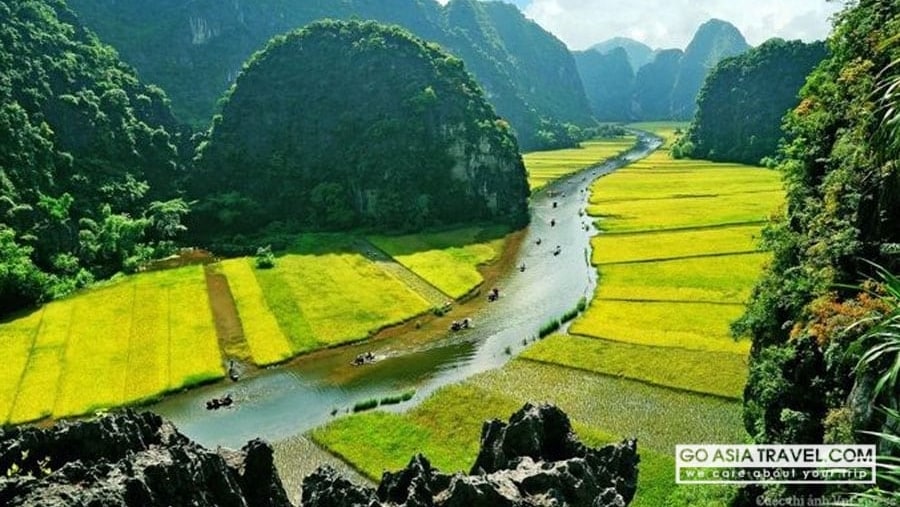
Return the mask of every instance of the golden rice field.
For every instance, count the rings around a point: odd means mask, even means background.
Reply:
[[[363,339],[383,327],[401,322],[428,311],[431,307],[425,299],[397,278],[383,270],[348,245],[352,238],[340,235],[306,235],[291,252],[277,256],[275,269],[254,270],[268,306],[274,315],[284,336],[288,338],[295,353],[304,352]]]
[[[662,347],[672,347],[702,351],[749,353],[749,340],[736,341],[730,335],[729,324],[740,316],[744,309],[742,304],[718,304],[698,302],[666,301],[595,300],[589,304],[585,313],[570,326],[570,333],[635,344]]]
[[[224,376],[223,367],[201,266],[128,277],[66,299],[51,303],[25,317],[0,325],[3,338],[0,348],[8,360],[2,374],[3,391],[0,400],[0,422],[20,423],[49,416],[60,417],[82,414],[99,408],[130,403],[187,385]]]
[[[500,227],[469,227],[441,232],[399,236],[369,236],[369,241],[404,266],[452,298],[459,298],[467,294],[483,282],[483,278],[477,267],[494,261],[501,255],[508,229]]]
[[[758,251],[761,223],[784,199],[777,172],[742,165],[671,159],[665,147],[638,162],[597,181],[592,188],[588,212],[599,216],[599,224],[604,231],[593,239],[592,263],[599,269],[600,282],[588,309],[568,328],[573,337],[553,338],[549,345],[540,343],[525,354],[526,358],[612,375],[622,376],[661,385],[718,395],[738,397],[745,374],[749,341],[732,338],[729,324],[742,314],[746,300],[769,255]],[[667,136],[676,128],[672,125],[654,125],[655,131]],[[634,363],[646,366],[643,370],[622,365],[631,357]]]
[[[545,186],[552,181],[617,156],[633,147],[636,141],[636,137],[631,135],[618,138],[597,139],[582,142],[579,148],[533,152],[523,154],[523,160],[527,169],[530,188],[535,191]]]
[[[586,211],[591,215],[599,218],[595,223],[601,231],[616,232],[627,232],[657,230],[689,229],[704,226],[731,224],[762,223],[770,216],[783,197],[783,192],[779,190],[763,193],[733,194],[723,196],[715,195],[696,197],[665,198],[649,200],[619,201],[589,205]],[[672,179],[669,184],[677,184],[677,180]]]
[[[591,260],[594,265],[602,265],[622,263],[634,263],[690,257],[710,257],[716,255],[746,253],[758,251],[760,238],[760,225],[748,225],[711,228],[700,228],[678,231],[656,231],[614,234],[600,234],[592,238],[592,251]]]
[[[0,373],[0,424],[70,416],[149,399],[169,391],[223,377],[228,344],[220,343],[203,266],[195,266],[119,278],[0,324],[0,354],[7,359]],[[300,235],[294,248],[277,256],[275,269],[258,270],[250,257],[220,261],[213,270],[225,276],[242,337],[238,337],[254,364],[261,366],[280,362],[301,353],[366,338],[378,330],[428,312],[432,306],[409,285],[356,250],[352,235]],[[482,281],[476,267],[499,257],[507,231],[498,229],[468,228],[423,236],[418,244],[412,237],[391,239],[417,269],[435,285],[452,287],[455,282],[463,294]],[[460,283],[457,272],[470,279]]]
[[[636,162],[617,172],[609,185],[602,183],[594,185],[589,202],[593,204],[658,199],[696,197],[724,197],[743,194],[767,193],[779,189],[779,177],[777,172],[770,171],[760,174],[760,168],[744,166],[736,164],[716,163],[716,171],[710,171],[709,162],[705,161],[663,159],[657,154]],[[662,175],[677,179],[678,185],[662,185],[658,178]]]
[[[265,295],[257,279],[251,260],[246,258],[225,260],[220,265],[228,281],[242,325],[243,331],[254,361],[257,365],[266,365],[282,361],[294,355],[294,350],[290,342],[281,330],[277,320],[267,304]]]

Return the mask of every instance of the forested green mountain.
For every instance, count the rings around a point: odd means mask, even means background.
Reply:
[[[672,91],[675,85],[684,51],[677,49],[670,49],[658,52],[653,61],[638,70],[636,74],[634,88],[634,107],[633,116],[640,119],[671,119],[671,99]]]
[[[681,120],[691,120],[696,110],[696,99],[707,76],[721,59],[738,55],[748,50],[750,47],[738,29],[731,24],[721,20],[711,19],[700,26],[685,51],[680,63],[678,73],[671,97],[671,118]]]
[[[765,244],[774,250],[774,259],[754,292],[749,309],[736,331],[751,333],[753,340],[749,378],[745,393],[745,427],[758,443],[840,443],[875,440],[861,430],[881,430],[885,415],[874,408],[878,406],[898,407],[897,391],[875,392],[875,378],[896,362],[896,349],[887,352],[867,367],[857,368],[862,352],[875,344],[862,336],[873,323],[849,326],[858,320],[885,314],[890,308],[876,298],[877,286],[866,287],[874,292],[851,288],[867,277],[877,278],[868,259],[896,273],[900,267],[900,180],[896,121],[884,123],[886,112],[896,118],[896,95],[885,97],[885,84],[898,81],[896,62],[900,57],[900,47],[894,42],[900,34],[900,3],[872,0],[860,0],[836,17],[834,31],[828,40],[829,57],[808,77],[799,105],[786,118],[787,145],[781,153],[788,202],[783,215],[765,231]]]
[[[180,230],[180,217],[188,209],[182,200],[170,200],[182,172],[177,146],[184,144],[161,89],[142,84],[111,48],[102,44],[83,28],[61,0],[0,0],[0,231],[0,314],[21,307],[131,266],[165,245],[164,241]]]
[[[526,173],[515,141],[505,121],[498,118],[460,59],[397,28],[371,23],[323,21],[274,39],[248,62],[222,105],[222,115],[216,118],[208,139],[200,146],[197,167],[189,180],[190,197],[199,200],[191,221],[195,230],[217,237],[256,232],[267,225],[278,230],[333,230],[359,226],[380,230],[414,230],[428,225],[488,220],[519,226],[528,221]]]
[[[319,19],[370,19],[401,26],[424,39],[437,42],[466,62],[499,114],[511,123],[523,148],[549,147],[571,143],[561,123],[590,124],[589,107],[571,55],[561,42],[526,18],[513,6],[498,2],[485,3],[474,0],[453,0],[443,7],[433,0],[344,0],[339,2],[323,0],[198,0],[187,2],[180,0],[70,0],[70,4],[93,30],[119,50],[124,60],[135,66],[143,78],[162,86],[171,98],[178,118],[195,125],[206,125],[215,110],[216,102],[233,82],[244,61],[272,37]]]
[[[700,26],[685,51],[674,49],[654,51],[644,45],[626,38],[615,38],[594,46],[588,51],[575,54],[577,66],[595,115],[600,119],[625,121],[637,119],[644,120],[688,120],[693,117],[697,96],[708,74],[721,59],[743,53],[750,48],[736,27],[724,21],[711,19]],[[628,79],[620,58],[611,52],[615,47],[625,51],[630,62],[646,62],[638,66],[632,65],[633,79]],[[589,53],[593,51],[604,53],[608,58],[599,58]]]
[[[634,71],[653,61],[655,54],[654,50],[645,44],[630,38],[624,37],[614,37],[591,46],[588,50],[593,50],[602,54],[607,54],[618,48],[624,49],[628,57],[629,64]]]
[[[618,121],[632,118],[632,97],[634,90],[635,75],[625,49],[618,47],[606,53],[601,53],[594,50],[572,52],[595,118],[601,121]]]
[[[687,135],[680,147],[686,156],[712,160],[759,164],[762,158],[775,155],[781,135],[782,117],[799,103],[799,92],[807,76],[826,55],[825,45],[821,42],[806,44],[801,41],[785,41],[781,39],[772,39],[742,55],[721,61],[707,79],[698,98],[698,109]]]

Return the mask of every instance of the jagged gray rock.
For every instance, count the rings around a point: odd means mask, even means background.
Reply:
[[[481,449],[470,474],[442,474],[422,455],[414,456],[406,468],[395,473],[385,472],[377,490],[352,484],[329,467],[323,467],[304,479],[302,502],[303,507],[524,507],[528,506],[621,507],[630,504],[636,491],[638,458],[635,439],[597,449],[584,446],[574,434],[567,415],[555,406],[527,404],[505,423],[497,420],[485,422],[482,430]]]
[[[228,507],[286,507],[291,506],[274,466],[272,448],[260,440],[252,440],[239,451],[221,450],[213,452],[193,442],[156,414],[126,411],[89,421],[61,423],[50,429],[20,427],[0,432],[0,471],[7,472],[0,479],[0,506],[74,507],[138,506],[145,507],[180,505]]]

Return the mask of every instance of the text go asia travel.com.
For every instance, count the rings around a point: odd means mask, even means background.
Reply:
[[[871,484],[875,482],[876,457],[876,446],[872,445],[676,445],[676,483],[681,484]]]

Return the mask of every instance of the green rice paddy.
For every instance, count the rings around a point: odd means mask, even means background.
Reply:
[[[349,237],[329,235],[307,238],[292,251],[278,257],[274,269],[256,270],[256,276],[269,307],[273,312],[284,335],[288,337],[294,352],[304,352],[363,339],[379,329],[409,319],[430,310],[428,302],[401,281],[383,270],[360,254],[348,248]]]
[[[534,152],[524,154],[523,158],[528,174],[529,185],[533,192],[538,190],[552,181],[617,156],[627,151],[634,146],[637,137],[628,135],[620,138],[597,139],[583,142],[579,148]]]
[[[646,346],[579,336],[554,335],[526,349],[520,357],[542,363],[549,363],[592,372],[646,382],[650,384],[739,400],[742,394],[747,375],[747,359],[745,355],[726,352],[707,352],[699,355],[695,351],[669,347],[663,354],[658,347]]]
[[[452,298],[460,298],[479,286],[484,280],[477,268],[495,260],[501,255],[508,229],[497,227],[471,227],[442,232],[400,236],[372,236],[367,239],[398,262]]]
[[[642,460],[639,490],[634,504],[640,507],[663,505],[674,489],[674,445],[686,442],[743,442],[740,405],[729,401],[665,389],[558,366],[515,359],[502,369],[480,374],[463,383],[442,388],[418,406],[403,415],[376,411],[340,418],[311,433],[316,442],[344,459],[369,478],[378,479],[384,470],[395,470],[404,466],[415,453],[424,453],[433,465],[445,472],[468,471],[477,456],[481,426],[484,421],[493,418],[505,420],[526,401],[554,403],[568,413],[578,436],[590,445],[601,445],[636,435]]]

